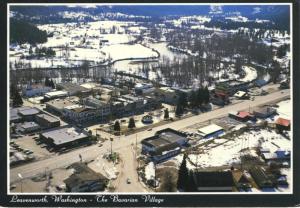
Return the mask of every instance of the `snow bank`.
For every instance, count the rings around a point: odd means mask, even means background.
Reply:
[[[252,67],[246,66],[242,66],[242,68],[246,74],[247,75],[243,78],[239,80],[245,82],[250,82],[256,79],[257,77],[257,73],[256,69],[255,69]]]
[[[154,179],[155,175],[155,171],[154,164],[155,163],[151,162],[145,167],[145,178],[148,180]]]

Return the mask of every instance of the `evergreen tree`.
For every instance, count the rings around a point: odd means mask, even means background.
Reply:
[[[195,182],[193,177],[193,173],[192,171],[188,171],[187,177],[186,180],[186,182],[187,180],[186,185],[184,189],[186,192],[195,192],[197,190]]]
[[[185,107],[186,108],[188,103],[187,102],[187,97],[185,93],[180,93],[178,100],[178,104],[182,106],[184,110]]]
[[[199,88],[197,92],[197,103],[196,101],[197,106],[201,106],[203,104],[204,100],[204,96],[203,89],[201,88]]]
[[[51,89],[55,89],[55,85],[52,79],[51,79],[49,83],[49,86],[53,88]]]
[[[114,125],[114,131],[116,132],[120,132],[121,129],[119,121],[116,121]]]
[[[190,96],[189,99],[190,105],[192,108],[197,107],[197,93],[194,91],[192,91]]]
[[[130,129],[137,127],[135,125],[135,121],[133,117],[132,116],[129,120],[128,127]]]
[[[175,115],[178,116],[182,115],[184,111],[182,106],[178,104],[177,104],[175,112]]]
[[[163,177],[163,181],[161,186],[160,191],[167,192],[172,192],[176,191],[176,184],[174,184],[174,176],[170,170],[169,170],[165,172]]]
[[[48,77],[46,77],[45,80],[45,86],[51,87],[50,86],[50,81]]]
[[[205,104],[209,103],[210,99],[210,96],[209,91],[207,87],[207,85],[204,89],[203,93],[204,95],[204,102]]]
[[[188,185],[187,183],[188,181],[187,182],[188,176],[188,170],[186,166],[186,156],[184,153],[183,159],[178,172],[177,189],[180,190],[185,190]]]
[[[164,119],[169,119],[169,112],[167,107],[164,111]]]
[[[13,106],[16,107],[21,106],[23,103],[22,97],[21,96],[18,91],[19,90],[15,90],[13,93],[13,98],[12,96],[13,102]]]

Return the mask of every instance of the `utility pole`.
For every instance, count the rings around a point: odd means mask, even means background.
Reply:
[[[112,146],[113,138],[112,137],[110,138],[111,144],[111,157],[112,155]]]
[[[21,185],[21,194],[23,191],[22,185],[23,181],[23,177],[20,172],[19,174],[18,172],[18,176],[21,180],[20,179]]]
[[[137,153],[137,133],[136,135],[136,155]]]

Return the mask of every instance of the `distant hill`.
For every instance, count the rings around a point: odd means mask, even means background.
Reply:
[[[27,42],[33,44],[46,42],[47,40],[47,33],[44,31],[39,30],[35,25],[28,23],[24,21],[19,20],[11,19],[10,24],[10,42],[13,43],[17,42],[18,43],[25,43]]]

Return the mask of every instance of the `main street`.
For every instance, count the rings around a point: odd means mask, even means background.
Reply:
[[[254,101],[247,100],[212,111],[186,118],[170,123],[155,127],[150,131],[146,130],[138,133],[126,136],[115,137],[113,143],[113,150],[120,153],[124,158],[123,159],[125,166],[122,174],[126,174],[122,178],[130,178],[133,183],[127,186],[131,186],[142,187],[135,184],[137,183],[136,169],[133,164],[135,157],[124,156],[126,154],[132,154],[132,144],[135,145],[136,139],[138,144],[139,144],[141,140],[147,137],[153,136],[156,131],[167,128],[172,128],[178,130],[194,124],[225,116],[231,111],[235,111],[244,110],[269,103],[278,101],[290,97],[290,89],[277,91],[264,96],[257,96]],[[21,173],[24,178],[29,178],[39,173],[43,173],[47,167],[48,171],[62,167],[65,167],[75,162],[79,162],[79,154],[82,155],[83,160],[90,160],[109,151],[110,147],[110,142],[105,142],[102,147],[95,145],[75,150],[71,152],[49,158],[44,160],[33,162],[28,164],[13,168],[10,171],[10,183],[18,181],[18,173]],[[126,189],[120,188],[116,190],[129,192]],[[145,190],[141,188],[139,190],[135,190],[135,192],[142,192]],[[125,183],[125,181],[120,181],[120,183]],[[126,170],[127,167],[131,170]]]

